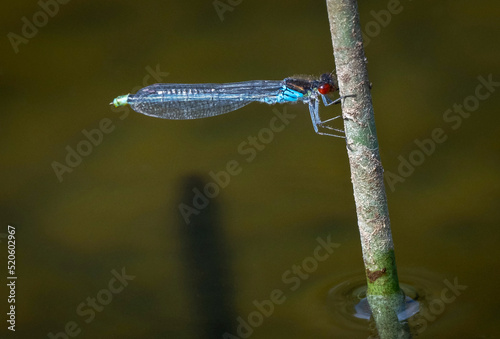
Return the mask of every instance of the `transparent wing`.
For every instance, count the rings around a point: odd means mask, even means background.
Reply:
[[[214,116],[230,112],[256,101],[271,104],[278,102],[278,98],[284,87],[283,81],[256,80],[243,82],[219,84],[156,84],[143,88],[133,95],[129,95],[128,103],[135,111],[151,116],[167,119],[196,119]]]

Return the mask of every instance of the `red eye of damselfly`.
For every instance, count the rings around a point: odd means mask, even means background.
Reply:
[[[327,83],[323,84],[318,87],[318,91],[319,93],[324,95],[332,91],[331,86],[331,85]]]

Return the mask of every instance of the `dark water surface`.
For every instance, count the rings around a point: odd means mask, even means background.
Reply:
[[[108,104],[114,98],[155,82],[227,82],[260,79],[279,79],[296,74],[321,74],[334,68],[325,2],[283,1],[219,1],[229,9],[219,15],[212,1],[66,1],[31,1],[3,2],[0,13],[4,36],[0,61],[1,134],[0,277],[1,338],[367,338],[373,334],[373,323],[347,316],[333,291],[344,283],[357,288],[364,271],[344,140],[314,134],[306,105],[272,106],[253,104],[227,115],[196,121],[173,121],[150,118],[125,109],[112,109]],[[424,302],[422,311],[410,321],[419,338],[500,338],[498,285],[500,265],[500,182],[499,178],[500,34],[498,2],[362,1],[360,7],[374,104],[400,278]],[[15,333],[8,330],[9,294],[7,260],[8,225],[15,226]],[[271,132],[277,115],[288,116],[278,130]],[[320,108],[322,113],[336,115],[341,107]]]

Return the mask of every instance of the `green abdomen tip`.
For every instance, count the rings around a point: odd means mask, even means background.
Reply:
[[[119,96],[118,97],[114,99],[112,103],[115,107],[124,106],[128,104],[128,102],[127,102],[129,94],[125,95]]]

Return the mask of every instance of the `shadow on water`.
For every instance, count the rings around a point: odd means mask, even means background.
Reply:
[[[221,338],[223,333],[232,331],[234,327],[233,319],[235,319],[230,265],[228,258],[228,252],[225,246],[225,238],[219,213],[220,209],[216,199],[212,199],[205,207],[200,209],[198,214],[194,213],[190,214],[188,219],[179,214],[179,235],[182,243],[186,274],[188,286],[191,290],[191,299],[196,308],[192,312],[197,332],[200,338]],[[189,175],[182,179],[180,190],[180,202],[188,204],[193,198],[193,190],[197,188],[202,191],[207,182],[201,175]]]
[[[179,206],[183,203],[187,210],[178,214],[178,231],[186,284],[189,291],[189,298],[193,306],[190,312],[192,328],[198,338],[221,338],[226,333],[235,333],[236,323],[235,304],[230,257],[221,220],[221,207],[216,198],[204,201],[200,198],[196,209],[189,207],[197,204],[192,198],[207,185],[207,181],[202,175],[192,174],[181,178],[179,188]],[[374,338],[379,337],[366,299],[366,277],[360,272],[352,275],[331,276],[318,280],[298,295],[295,301],[299,307],[296,314],[306,328],[319,326],[320,332],[331,333],[345,337],[359,338],[368,336]],[[441,306],[455,299],[453,291],[460,295],[448,280],[439,278],[429,273],[412,270],[402,273],[401,286],[407,298],[404,314],[397,315],[401,320],[411,324],[412,332],[416,337],[423,332],[431,332],[427,329],[437,317],[443,317]],[[446,301],[440,302],[443,288],[439,283],[442,279],[446,294]]]

